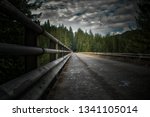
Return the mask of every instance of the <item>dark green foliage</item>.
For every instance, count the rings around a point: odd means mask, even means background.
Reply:
[[[24,58],[22,57],[6,56],[1,57],[0,55],[0,84],[1,84],[7,81],[13,79],[11,78],[15,78],[24,73],[24,67],[23,62],[24,64]]]
[[[94,44],[93,35],[91,34],[86,33],[88,32],[84,32],[80,29],[79,28],[77,32],[75,32],[76,47],[76,51],[80,52],[85,51],[90,51],[92,48],[94,51],[95,47]]]
[[[37,42],[37,46],[43,48],[49,48],[50,40],[44,36],[39,36]],[[41,66],[49,62],[50,60],[50,55],[48,54],[45,54],[38,56],[38,66]]]
[[[146,48],[149,54],[150,52],[150,1],[148,0],[139,0],[138,3],[138,5],[139,9],[137,13],[138,13],[138,15],[136,19],[137,19],[137,23],[138,27],[141,31],[143,36],[143,40],[140,42],[146,45],[144,45],[145,50]]]
[[[75,37],[78,41],[77,42],[77,51],[82,52],[88,51],[95,52],[114,52],[131,53],[149,53],[149,50],[147,50],[147,44],[143,35],[141,31],[139,30],[128,31],[120,35],[107,35],[103,37],[101,35],[97,34],[94,35],[89,33],[89,34],[85,32],[85,33],[79,29],[78,32],[75,33]]]
[[[43,26],[44,28],[45,29],[51,34],[59,40],[64,44],[73,50],[75,50],[75,45],[76,47],[75,43],[74,36],[71,26],[68,30],[64,25],[54,26],[56,25],[51,25],[49,21],[49,20],[45,22]]]
[[[150,1],[148,0],[139,0],[138,5],[139,9],[138,12],[137,23],[139,27],[140,28],[145,31],[150,31],[150,25],[149,20],[150,22]]]

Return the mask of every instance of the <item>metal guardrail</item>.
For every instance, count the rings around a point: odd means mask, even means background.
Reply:
[[[43,54],[58,53],[69,53],[70,51],[63,50],[59,50],[46,48],[30,47],[17,45],[13,44],[10,44],[0,43],[0,55],[39,55]]]
[[[46,89],[51,82],[63,66],[67,61],[71,55],[71,49],[69,48],[61,42],[56,38],[50,34],[37,24],[33,22],[28,18],[25,15],[9,2],[6,0],[1,0],[0,3],[0,12],[1,12],[12,17],[16,20],[23,24],[26,29],[25,40],[25,45],[8,44],[4,43],[0,43],[0,55],[8,55],[21,56],[25,56],[25,61],[26,71],[27,73],[23,75],[4,84],[0,85],[0,99],[18,99],[18,97],[22,97],[22,99],[29,99],[30,96],[27,96],[28,92],[30,92],[29,95],[34,94],[34,96],[32,95],[32,99],[39,99]],[[51,62],[41,67],[37,68],[37,55],[46,54],[56,54],[52,56]],[[50,47],[52,48],[42,48],[36,47],[36,43],[38,35],[42,35],[41,34],[50,39]],[[49,78],[45,78],[46,74],[50,74]],[[57,53],[62,53],[59,59]],[[24,97],[23,94],[27,94]],[[29,90],[30,89],[34,90],[33,91]],[[34,91],[36,91],[36,94],[35,93]]]
[[[121,57],[133,58],[144,59],[149,59],[150,61],[150,54],[146,54],[136,53],[99,53],[95,52],[94,54],[99,55],[108,56]]]
[[[90,54],[104,56],[112,57],[119,58],[131,59],[136,60],[134,59],[138,60],[141,60],[146,62],[146,61],[150,62],[150,54],[146,54],[136,53],[108,53],[94,52],[80,52],[86,54]]]
[[[29,89],[27,88],[29,88],[33,89],[32,88],[37,81],[38,83],[38,80],[41,80],[41,83],[44,79],[42,78],[48,73],[49,73],[53,74],[53,78],[52,76],[48,76],[50,77],[46,80],[51,80],[52,82],[52,80],[57,74],[58,71],[59,73],[59,70],[57,70],[56,74],[55,71],[51,72],[48,71],[52,70],[58,65],[65,61],[65,62],[69,59],[70,55],[68,55],[64,56],[64,57],[49,63],[43,66],[29,72],[19,77],[4,84],[0,86],[0,99],[14,99],[19,96],[22,97],[23,95],[21,96],[22,93],[28,93],[25,91]],[[36,90],[40,90],[41,89],[40,85]],[[35,96],[33,97],[40,97],[39,95],[35,94]],[[47,86],[48,88],[48,84],[51,82],[45,81],[47,84],[48,82]],[[34,92],[31,93],[39,93],[38,92],[38,91]],[[29,98],[24,98],[27,99]],[[34,99],[36,98],[34,98],[32,98]]]

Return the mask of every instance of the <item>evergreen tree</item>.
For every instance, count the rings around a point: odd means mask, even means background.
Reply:
[[[140,28],[145,31],[150,31],[150,22],[149,24],[150,20],[150,1],[148,0],[139,0],[138,5],[139,8],[138,12],[137,23],[139,27]]]
[[[137,21],[138,26],[142,31],[141,35],[145,36],[143,37],[141,41],[139,40],[141,42],[142,48],[144,48],[146,49],[142,52],[146,53],[150,53],[150,32],[149,34],[150,30],[150,1],[148,0],[139,0],[138,3],[138,8],[139,6]]]

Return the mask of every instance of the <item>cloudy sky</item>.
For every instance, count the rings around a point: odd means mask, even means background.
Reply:
[[[49,19],[51,24],[60,25],[58,24],[63,24],[68,27],[71,26],[75,32],[79,27],[85,31],[89,31],[91,29],[93,33],[99,33],[103,35],[108,34],[117,33],[121,33],[131,29],[135,29],[136,27],[135,17],[136,15],[136,1],[138,0],[44,0],[43,4],[41,8],[35,11],[33,11],[33,13],[37,13],[41,12],[42,14],[40,18],[39,19],[42,23],[48,19]]]

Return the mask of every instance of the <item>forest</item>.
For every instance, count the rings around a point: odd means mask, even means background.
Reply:
[[[48,19],[44,24],[40,25],[50,33],[61,41],[75,52],[106,52],[127,53],[141,53],[150,54],[150,20],[150,12],[149,8],[150,8],[149,0],[143,0],[138,2],[139,11],[137,12],[138,16],[136,18],[137,24],[137,28],[136,30],[132,30],[125,32],[122,34],[115,35],[111,35],[107,34],[106,36],[102,36],[99,34],[93,34],[91,29],[89,32],[85,32],[80,28],[75,32],[74,33],[72,27],[68,28],[61,24],[58,26],[51,24]],[[24,42],[25,30],[23,26],[12,18],[0,12],[0,43],[8,43],[24,45]],[[1,84],[13,78],[20,76],[20,75],[25,73],[24,62],[24,57],[12,56],[4,56],[0,55],[0,84]],[[40,2],[29,3],[29,0],[8,0],[28,17],[31,19],[40,23],[37,19],[40,15],[41,14],[36,15],[31,13],[31,9],[36,9],[40,7],[42,3]],[[47,45],[49,41],[45,39],[42,39],[45,37],[41,36],[40,36],[37,43],[39,47],[47,47]],[[44,55],[39,57],[39,64],[41,64],[46,63],[42,61],[47,61],[47,55]]]
[[[149,39],[143,35],[143,34],[142,30],[136,29],[138,30],[134,30],[128,31],[122,34],[114,35],[110,35],[102,36],[99,34],[93,34],[91,30],[89,32],[85,32],[81,29],[78,29],[77,32],[73,33],[71,26],[68,30],[64,25],[54,26],[56,25],[50,25],[49,20],[45,22],[43,26],[46,30],[59,39],[65,44],[69,47],[75,52],[107,52],[126,53],[150,53],[150,49]],[[147,36],[149,36],[148,34]]]

